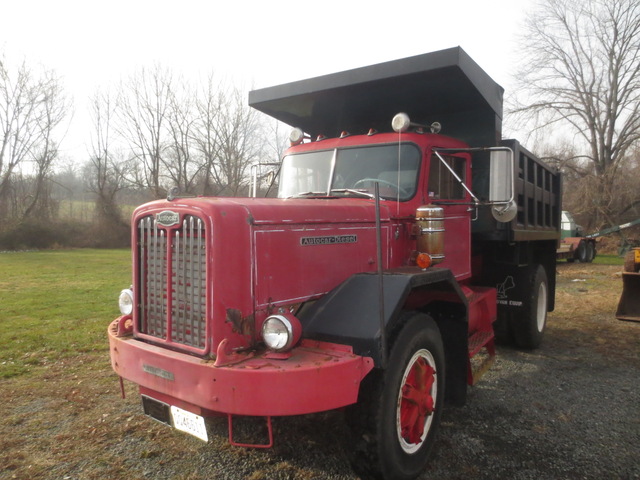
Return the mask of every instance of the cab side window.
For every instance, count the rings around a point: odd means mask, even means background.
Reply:
[[[428,184],[428,195],[430,199],[436,200],[440,199],[453,200],[460,200],[465,199],[466,193],[460,182],[454,176],[438,157],[435,154],[431,156]],[[463,182],[466,181],[465,158],[446,155],[441,155],[444,160],[447,164],[458,176]]]

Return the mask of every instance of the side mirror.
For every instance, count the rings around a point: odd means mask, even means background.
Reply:
[[[274,182],[276,174],[277,173],[273,170],[271,170],[267,173],[266,178],[266,180],[265,180],[268,185],[270,185]]]
[[[492,206],[492,214],[495,219],[500,222],[509,222],[513,220],[517,214],[517,205],[514,199],[514,155],[512,149],[505,147],[496,147],[490,149],[490,177],[489,202]]]

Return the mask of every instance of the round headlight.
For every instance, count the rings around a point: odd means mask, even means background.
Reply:
[[[133,300],[133,293],[131,289],[123,289],[120,294],[118,301],[120,312],[124,315],[128,315],[132,314],[134,301]]]
[[[299,321],[293,315],[287,314],[273,315],[267,318],[264,323],[262,329],[262,337],[267,347],[277,352],[285,351],[293,347],[300,337],[301,333],[301,327]]]

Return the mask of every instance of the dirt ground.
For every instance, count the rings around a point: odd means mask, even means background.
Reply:
[[[431,463],[422,478],[453,479],[640,479],[640,323],[620,322],[613,317],[622,286],[619,266],[561,263],[558,267],[557,310],[551,315],[543,347],[528,353],[500,346],[496,364],[470,393],[466,407],[446,409]],[[142,415],[138,397],[133,385],[126,385],[127,399],[121,399],[117,377],[111,372],[106,350],[43,366],[45,370],[34,385],[34,377],[25,376],[2,380],[0,391],[0,479],[38,480],[149,479],[351,479],[357,478],[350,471],[346,454],[349,446],[341,412],[337,412],[274,420],[275,446],[271,450],[245,449],[228,446],[224,419],[211,421],[211,440],[208,444],[160,425]]]

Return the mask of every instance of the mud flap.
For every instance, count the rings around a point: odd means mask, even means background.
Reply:
[[[640,273],[630,272],[623,272],[622,276],[623,282],[623,288],[616,313],[616,318],[620,320],[629,321],[635,321],[640,322]]]

